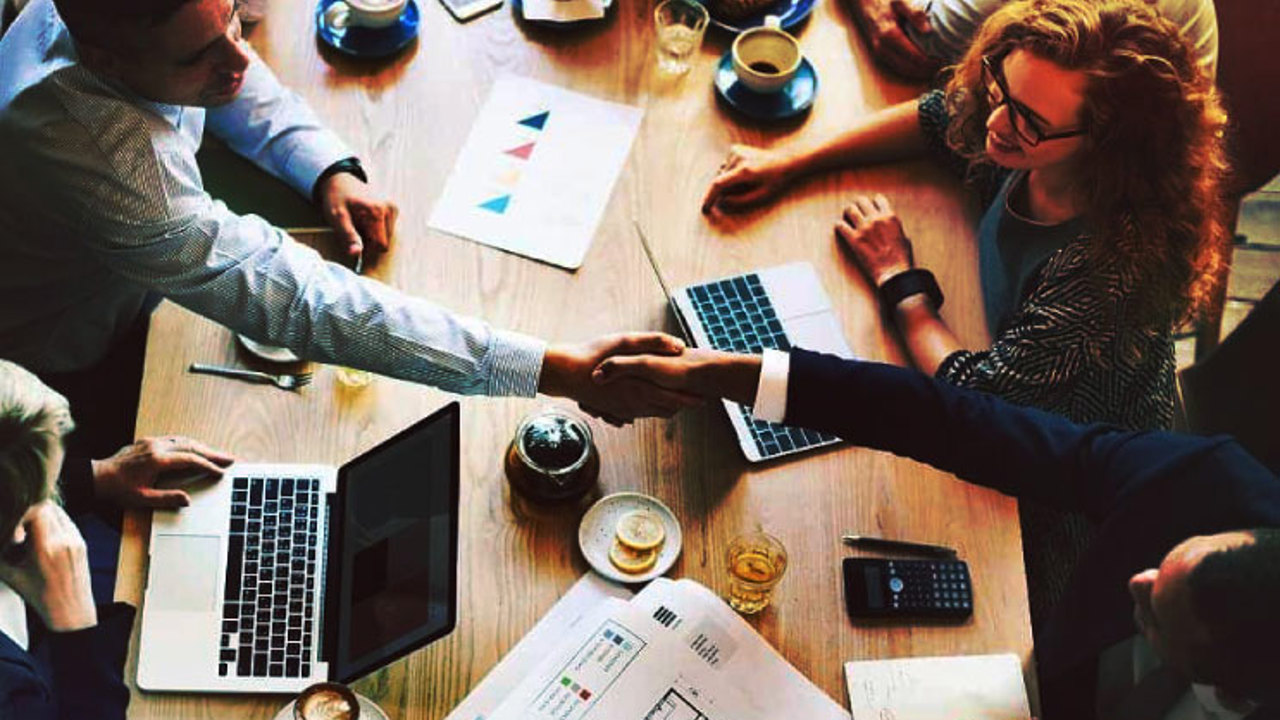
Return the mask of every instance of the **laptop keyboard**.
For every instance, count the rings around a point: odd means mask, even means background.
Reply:
[[[310,677],[319,525],[319,508],[324,499],[316,479],[234,477],[218,671],[219,676],[291,678]]]
[[[791,345],[758,275],[752,273],[687,288],[687,294],[713,348],[722,351],[759,355],[765,348],[790,351]],[[752,416],[749,408],[737,406],[761,456],[767,458],[840,441],[837,437],[824,433],[757,420]]]

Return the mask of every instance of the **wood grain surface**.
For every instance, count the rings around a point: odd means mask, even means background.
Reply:
[[[712,224],[698,212],[701,197],[732,142],[778,146],[803,135],[835,132],[852,120],[921,91],[886,78],[869,60],[846,12],[835,0],[823,0],[796,36],[822,79],[813,113],[788,126],[763,128],[741,122],[717,104],[709,80],[728,39],[711,31],[688,76],[674,80],[656,74],[651,0],[620,0],[608,21],[581,32],[560,32],[523,26],[507,7],[460,25],[432,0],[418,0],[423,16],[420,39],[402,55],[384,62],[359,62],[331,53],[315,41],[311,0],[270,0],[268,19],[251,34],[251,42],[284,82],[302,94],[360,155],[374,183],[398,202],[402,212],[394,247],[368,274],[452,309],[551,340],[581,340],[619,330],[675,328],[632,226],[633,218],[644,227],[668,282],[676,285],[795,260],[811,261],[839,312],[849,343],[864,358],[900,362],[903,355],[877,313],[870,288],[836,246],[831,229],[846,201],[857,191],[882,191],[896,203],[921,262],[935,271],[948,296],[946,316],[962,340],[976,348],[985,344],[974,244],[975,209],[955,182],[927,162],[846,171],[804,182],[772,208]],[[760,526],[785,541],[791,564],[770,608],[750,621],[793,665],[846,707],[842,663],[849,659],[1012,651],[1024,658],[1032,688],[1031,641],[1016,505],[1012,500],[908,460],[848,446],[767,465],[746,464],[720,407],[711,405],[668,421],[648,420],[624,430],[593,423],[602,460],[599,494],[629,489],[650,493],[672,507],[683,524],[685,551],[669,575],[694,578],[723,594],[727,586],[724,552],[733,535]],[[515,73],[647,109],[642,127],[583,268],[571,273],[432,231],[429,213],[495,77]],[[521,417],[549,400],[464,398],[459,625],[450,636],[354,684],[397,720],[442,719],[588,568],[576,549],[576,524],[590,499],[571,507],[538,508],[512,497],[502,473],[502,454]],[[251,461],[344,462],[449,400],[443,392],[382,378],[354,392],[338,384],[331,368],[316,366],[316,383],[297,394],[184,372],[191,361],[252,365],[226,330],[166,302],[153,320],[137,432],[189,434]],[[845,614],[839,571],[845,530],[953,545],[972,566],[976,612],[963,626],[853,625]],[[233,697],[142,693],[134,689],[130,718],[266,720],[289,699],[281,696]],[[117,597],[138,605],[145,580],[148,519],[136,513],[128,518]],[[137,632],[125,675],[134,688]]]

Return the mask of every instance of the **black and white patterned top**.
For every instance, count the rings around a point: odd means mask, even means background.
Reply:
[[[1116,264],[1094,257],[1087,251],[1092,237],[1087,231],[1049,255],[1008,320],[995,334],[991,348],[983,351],[960,350],[945,358],[935,376],[956,385],[995,394],[1009,401],[1058,413],[1076,422],[1107,422],[1130,428],[1171,428],[1175,405],[1174,357],[1171,327],[1153,327],[1139,319],[1134,289],[1139,282]],[[965,176],[969,163],[948,148],[944,139],[948,118],[942,91],[932,91],[919,100],[919,120],[932,155]],[[1008,170],[970,176],[985,201],[990,201],[1002,185]]]

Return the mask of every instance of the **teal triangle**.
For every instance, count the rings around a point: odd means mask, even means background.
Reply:
[[[507,208],[511,199],[511,195],[504,195],[489,200],[479,205],[479,207],[499,214],[503,214]]]
[[[542,130],[549,116],[549,111],[544,111],[544,112],[531,116],[519,121],[519,124],[538,130]]]

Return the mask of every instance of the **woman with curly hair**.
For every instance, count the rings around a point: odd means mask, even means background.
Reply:
[[[1139,0],[1030,0],[1009,4],[988,18],[944,89],[881,112],[829,142],[784,153],[736,146],[708,192],[703,211],[737,209],[769,198],[802,175],[828,167],[900,159],[928,152],[961,171],[989,203],[977,232],[984,306],[994,344],[987,350],[964,350],[939,315],[932,275],[915,267],[901,222],[884,196],[858,197],[847,208],[835,231],[889,306],[915,365],[947,381],[1062,414],[1078,422],[1105,421],[1133,428],[1164,428],[1172,425],[1175,403],[1172,330],[1205,306],[1227,238],[1220,186],[1226,167],[1222,136],[1226,120],[1211,80],[1176,27]]]

